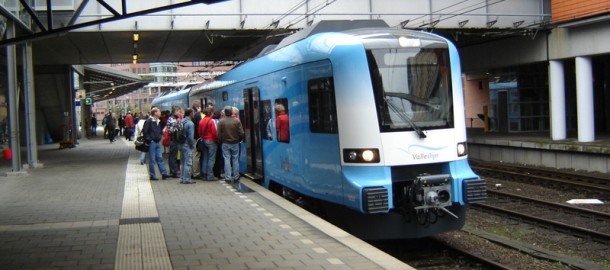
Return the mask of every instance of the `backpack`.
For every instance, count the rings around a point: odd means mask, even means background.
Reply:
[[[163,131],[162,141],[162,145],[166,147],[169,147],[171,143],[171,137],[169,133],[168,128],[164,128]]]
[[[186,141],[187,137],[184,128],[184,122],[180,121],[173,124],[171,129],[170,132],[172,141],[179,144],[184,144]]]

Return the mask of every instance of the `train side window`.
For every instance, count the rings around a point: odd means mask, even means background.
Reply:
[[[289,143],[290,139],[290,130],[288,105],[288,101],[285,97],[280,99],[276,99],[274,107],[275,113],[275,132],[277,140],[281,142]]]
[[[315,133],[338,133],[338,129],[336,107],[333,77],[326,77],[314,79],[308,81],[308,88],[309,118],[310,130]]]
[[[275,133],[274,128],[275,130],[275,125],[273,122],[272,109],[271,100],[262,100],[262,104],[263,108],[261,111],[261,118],[263,121],[261,122],[262,128],[261,126],[263,136],[262,137],[263,139],[268,140],[273,140],[273,134]]]

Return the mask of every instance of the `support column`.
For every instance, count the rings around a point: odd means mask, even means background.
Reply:
[[[7,175],[20,174],[24,173],[21,162],[19,122],[18,94],[16,45],[9,45],[6,47],[7,61],[7,76],[8,86],[9,126],[10,148],[12,151],[12,171]],[[15,23],[10,20],[7,23],[6,38],[9,39],[15,37]]]
[[[594,117],[593,86],[592,63],[590,57],[576,57],[575,61],[576,71],[577,112],[578,140],[580,142],[591,142],[595,140]]]
[[[38,168],[43,166],[38,160],[38,156],[36,124],[37,124],[36,117],[35,95],[33,63],[32,58],[32,46],[31,42],[27,42],[23,47],[23,62],[24,86],[25,110],[26,127],[27,155],[28,153],[27,162],[30,168]]]
[[[567,138],[566,131],[566,122],[565,89],[565,79],[563,63],[558,60],[551,60],[549,62],[550,98],[551,140],[562,140]]]

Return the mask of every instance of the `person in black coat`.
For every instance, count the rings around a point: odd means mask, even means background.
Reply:
[[[151,111],[151,117],[148,118],[144,124],[142,131],[142,137],[143,135],[145,140],[149,145],[149,170],[150,180],[159,180],[156,176],[154,164],[156,163],[162,176],[162,179],[167,179],[169,176],[167,172],[165,164],[162,155],[161,148],[162,130],[159,125],[160,119],[159,121],[160,112],[158,108],[153,108]]]

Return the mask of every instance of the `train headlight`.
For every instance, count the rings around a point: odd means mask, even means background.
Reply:
[[[379,149],[344,149],[343,154],[344,162],[349,163],[376,163],[380,162]]]
[[[364,150],[362,153],[362,159],[367,162],[370,162],[375,159],[375,155],[372,150]]]
[[[458,157],[464,156],[467,155],[467,150],[466,143],[464,142],[457,144],[457,151]]]

